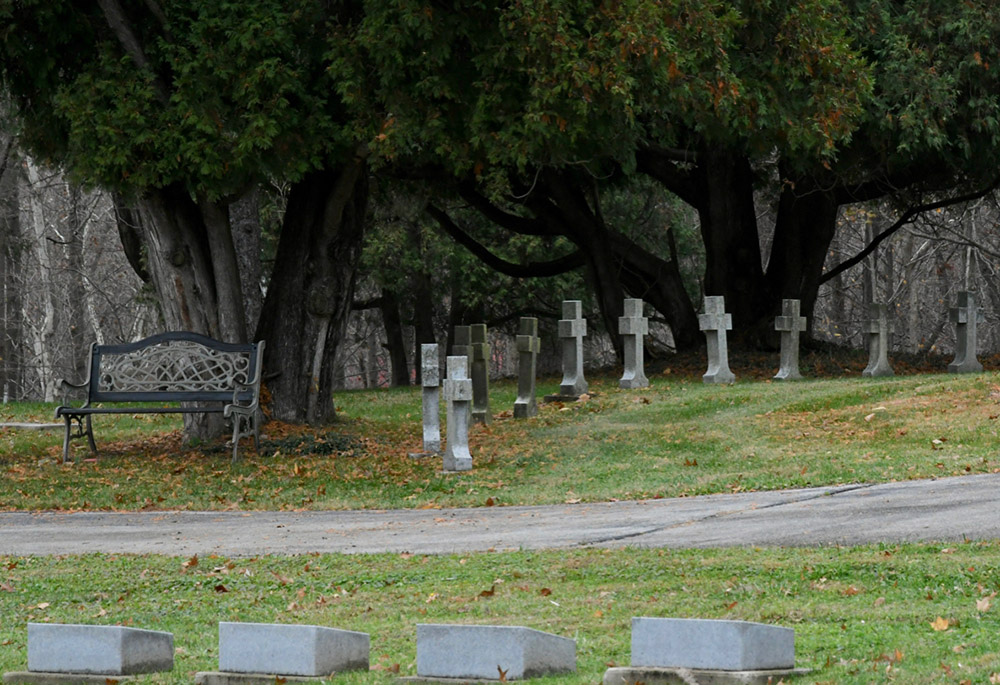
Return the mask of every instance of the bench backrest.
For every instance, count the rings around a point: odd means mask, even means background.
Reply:
[[[185,332],[166,332],[133,343],[113,345],[92,345],[88,397],[91,402],[181,401],[192,402],[232,402],[236,381],[248,384],[259,378],[258,369],[260,363],[258,343],[241,344],[223,343],[198,334]],[[238,396],[242,401],[251,400],[257,390],[247,391]]]

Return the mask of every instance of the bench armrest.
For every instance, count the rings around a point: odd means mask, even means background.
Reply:
[[[224,418],[228,418],[234,413],[246,415],[253,414],[258,408],[264,346],[265,342],[260,340],[257,344],[256,357],[253,378],[246,382],[234,379],[234,389],[231,403],[224,406],[223,411]],[[241,403],[240,395],[248,392],[252,395],[249,404]]]

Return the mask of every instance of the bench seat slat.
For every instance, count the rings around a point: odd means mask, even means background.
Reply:
[[[105,414],[131,414],[154,413],[221,413],[225,410],[223,406],[194,406],[190,407],[90,407],[78,408],[60,407],[57,416],[67,416]]]

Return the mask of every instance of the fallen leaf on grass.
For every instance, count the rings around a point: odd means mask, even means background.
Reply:
[[[544,596],[548,596],[552,594],[552,590],[548,588],[542,588],[539,592],[540,595],[544,597]]]
[[[495,593],[495,589],[496,585],[494,583],[489,590],[484,590],[480,592],[478,596],[482,598],[486,598],[493,597]]]
[[[930,624],[933,630],[939,632],[946,631],[950,628],[950,624],[949,620],[939,616],[932,622]]]
[[[497,668],[499,675],[499,682],[507,682],[507,673],[510,669],[504,670],[497,664]]]
[[[984,597],[976,601],[976,607],[978,612],[984,613],[988,611],[991,607],[991,599],[997,593],[994,593],[989,596]]]

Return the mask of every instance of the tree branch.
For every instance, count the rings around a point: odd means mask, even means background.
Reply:
[[[168,104],[169,100],[167,89],[152,67],[135,33],[129,24],[119,0],[97,0],[110,29],[124,49],[140,69],[153,75],[153,84],[157,97],[163,105]]]
[[[461,229],[446,212],[429,204],[426,210],[438,223],[446,233],[489,267],[496,271],[515,278],[544,277],[559,275],[583,266],[584,260],[582,252],[578,250],[557,259],[546,262],[530,262],[526,264],[518,264],[507,261],[497,256]]]
[[[1000,183],[1000,178],[997,178],[986,188],[963,195],[913,207],[907,210],[899,219],[873,239],[871,243],[853,257],[841,263],[820,278],[819,283],[823,284],[855,266],[877,249],[880,244],[903,227],[913,222],[916,217],[925,212],[978,199],[993,191]]]
[[[548,236],[559,235],[556,231],[552,230],[545,222],[534,219],[526,219],[500,209],[469,185],[463,185],[459,190],[461,197],[492,222],[501,227],[521,235],[542,236]]]

